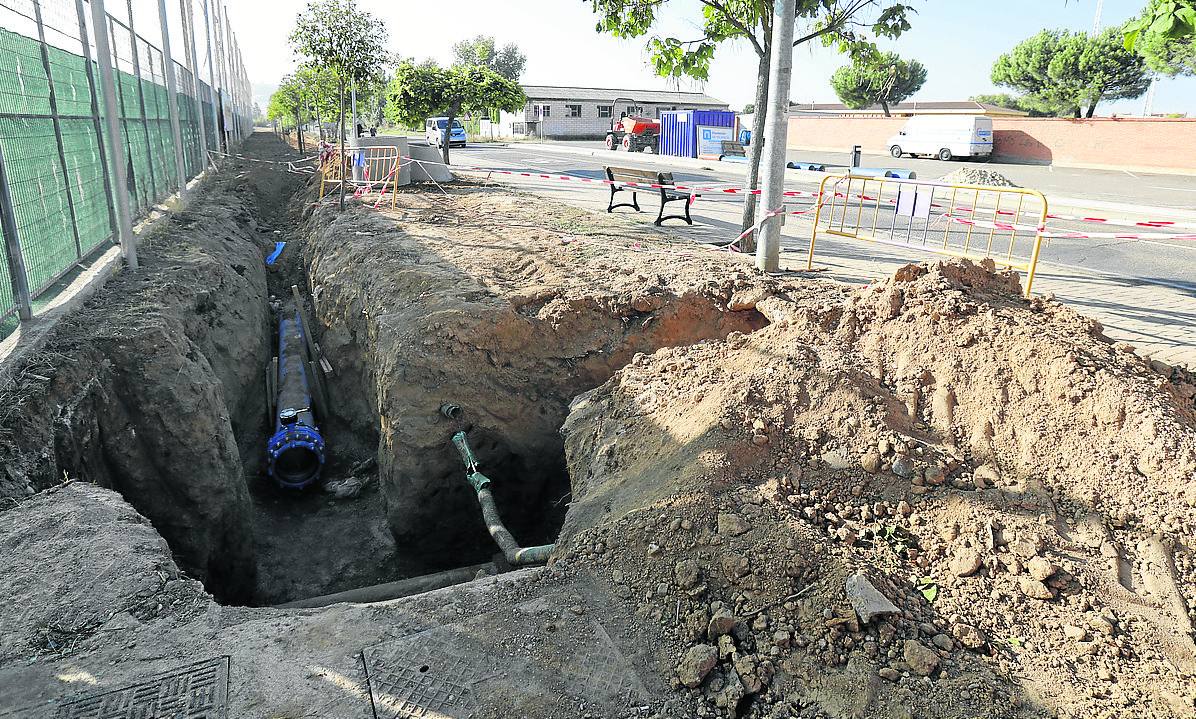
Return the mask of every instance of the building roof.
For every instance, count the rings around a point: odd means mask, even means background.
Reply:
[[[522,85],[525,94],[532,100],[584,100],[613,102],[617,100],[627,100],[633,102],[657,104],[673,104],[686,106],[699,105],[713,105],[726,107],[727,103],[700,92],[690,92],[659,90],[637,90],[610,88]]]
[[[889,105],[891,114],[911,115],[918,114],[974,114],[1026,116],[1028,112],[1007,108],[992,104],[973,101],[950,101],[918,102],[914,101]],[[841,103],[790,103],[791,113],[838,115],[869,115],[876,114],[883,115],[883,108],[879,105],[858,109],[849,108]]]

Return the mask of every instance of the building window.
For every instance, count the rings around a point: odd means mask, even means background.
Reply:
[[[582,106],[579,104],[566,104],[566,116],[573,118],[581,117],[582,113]]]
[[[625,116],[642,116],[644,113],[644,108],[640,106],[627,106]]]
[[[541,105],[536,105],[536,116],[541,118],[545,118],[550,117],[551,111],[551,106],[547,104]]]
[[[612,118],[613,106],[609,105],[598,105],[597,108],[598,115],[596,115],[600,118]]]

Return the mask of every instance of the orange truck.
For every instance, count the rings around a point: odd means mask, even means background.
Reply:
[[[608,150],[616,150],[620,148],[629,152],[641,152],[649,148],[655,153],[659,152],[659,137],[661,128],[659,120],[641,116],[633,116],[629,115],[622,118],[612,126],[605,139],[605,144]]]

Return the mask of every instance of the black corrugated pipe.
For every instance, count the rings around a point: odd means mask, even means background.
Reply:
[[[467,474],[466,478],[475,491],[489,532],[511,565],[521,565],[545,563],[555,548],[555,544],[541,545],[522,549],[502,521],[489,488],[491,480],[478,470],[478,461],[468,444],[465,432],[457,432],[452,439],[466,466]]]

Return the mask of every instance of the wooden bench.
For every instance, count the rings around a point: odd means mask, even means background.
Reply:
[[[677,190],[671,188],[675,183],[672,173],[641,169],[617,167],[604,167],[606,176],[610,183],[610,201],[608,205],[608,213],[619,207],[631,207],[638,212],[642,211],[638,204],[636,190],[658,191],[661,199],[660,209],[654,224],[660,226],[665,219],[684,219],[689,225],[693,224],[690,214],[690,205],[699,195],[691,192]],[[666,204],[675,201],[684,201],[685,214],[664,215]],[[615,203],[616,195],[625,191],[631,192],[631,202]],[[653,184],[667,186],[658,188],[640,187]],[[631,183],[632,187],[625,187],[626,183]]]
[[[721,156],[746,157],[746,148],[742,143],[735,141],[721,141]]]

